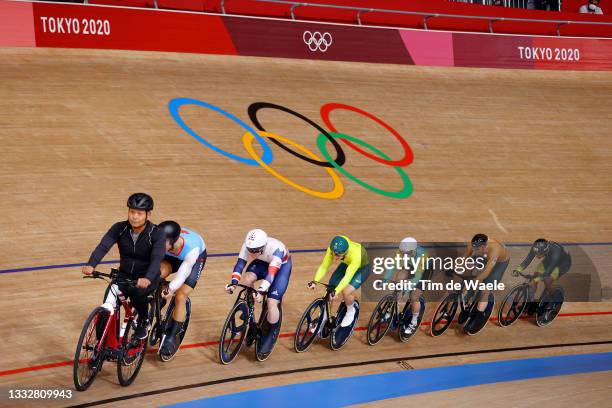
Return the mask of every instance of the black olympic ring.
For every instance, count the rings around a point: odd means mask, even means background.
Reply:
[[[254,102],[248,108],[248,114],[250,119],[257,129],[263,132],[266,131],[257,118],[257,112],[262,109],[267,108],[280,110],[297,117],[301,119],[315,128],[329,140],[336,150],[337,156],[334,162],[339,166],[343,166],[346,161],[345,154],[339,143],[323,128],[310,119],[301,114],[283,106],[265,102]],[[334,167],[330,162],[324,161],[319,161],[303,155],[289,148],[274,138],[267,138],[286,151],[299,158],[315,165],[323,167]]]

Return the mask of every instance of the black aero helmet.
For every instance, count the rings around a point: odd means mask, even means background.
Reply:
[[[543,238],[540,238],[535,241],[534,242],[532,247],[535,253],[538,254],[544,254],[548,252],[549,246],[549,241]]]
[[[166,239],[170,240],[172,246],[177,241],[180,235],[181,231],[181,227],[177,222],[170,220],[164,221],[160,223],[158,227],[163,230],[166,236]]]
[[[488,239],[487,235],[480,233],[475,235],[474,236],[471,241],[471,245],[473,248],[477,248],[487,244]]]
[[[135,193],[130,196],[127,201],[127,207],[131,209],[135,209],[148,211],[152,211],[154,207],[154,203],[153,198],[149,195],[145,193]]]

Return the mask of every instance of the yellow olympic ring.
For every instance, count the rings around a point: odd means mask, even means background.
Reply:
[[[334,182],[334,186],[332,190],[328,192],[313,190],[295,183],[271,168],[268,164],[264,163],[254,150],[253,145],[254,135],[249,132],[245,132],[242,138],[243,145],[251,157],[263,168],[278,179],[296,189],[312,196],[324,199],[336,199],[342,196],[344,192],[343,182],[335,172],[333,168],[324,167]],[[273,133],[262,131],[257,131],[259,135],[275,139],[288,144],[301,151],[315,160],[320,161],[321,159],[305,147],[298,144],[294,141]]]

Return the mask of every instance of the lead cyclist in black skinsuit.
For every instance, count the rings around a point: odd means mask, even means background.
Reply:
[[[136,338],[143,339],[148,336],[148,307],[147,296],[157,288],[160,280],[160,263],[163,259],[165,254],[165,233],[149,220],[150,214],[154,206],[152,197],[144,193],[134,193],[127,200],[128,214],[128,220],[115,223],[103,237],[101,241],[92,253],[87,263],[82,269],[82,274],[91,275],[95,268],[116,242],[120,255],[119,274],[129,279],[137,280],[136,287],[124,285],[119,285],[119,290],[130,298],[131,303],[138,312],[138,325],[135,331]]]
[[[533,279],[532,288],[532,293],[535,294],[539,282],[544,281],[546,286],[546,290],[550,295],[553,291],[553,283],[566,273],[571,267],[572,262],[570,254],[559,244],[555,242],[541,238],[534,241],[530,251],[527,256],[523,261],[513,272],[513,276],[518,276],[518,273],[524,271],[536,257],[542,261],[536,266],[535,273],[536,277]],[[530,303],[528,312],[533,314],[537,305],[536,303]]]

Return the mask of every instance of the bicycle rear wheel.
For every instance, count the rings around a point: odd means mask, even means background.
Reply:
[[[134,319],[130,319],[127,323],[126,329],[123,335],[121,343],[121,354],[117,361],[117,371],[119,382],[122,386],[129,386],[134,381],[140,370],[143,363],[148,342],[147,339],[139,339],[133,338],[136,323]]]
[[[541,299],[537,308],[536,317],[536,326],[541,327],[549,325],[558,315],[564,302],[564,292],[562,288],[558,286],[555,286],[551,295],[547,293]]]
[[[451,324],[454,318],[458,308],[458,294],[454,293],[451,293],[444,298],[437,308],[432,319],[431,326],[431,334],[433,337],[437,337],[445,332]]]
[[[76,390],[83,391],[87,389],[93,382],[97,374],[101,369],[104,359],[104,345],[97,351],[98,346],[109,316],[108,310],[102,307],[96,307],[90,314],[86,320],[81,332],[75,353],[73,365],[73,379]]]
[[[391,326],[391,324],[395,317],[395,295],[390,294],[385,296],[379,301],[372,314],[368,324],[367,333],[367,340],[369,345],[376,345],[388,332]]]
[[[355,309],[355,313],[352,324],[346,327],[342,327],[341,323],[347,311],[347,306],[343,301],[336,314],[336,320],[337,324],[330,334],[330,348],[333,350],[338,350],[346,344],[352,335],[358,320],[360,309],[360,304],[358,300],[354,300]]]
[[[236,357],[243,346],[244,342],[249,326],[249,309],[246,302],[242,300],[237,302],[230,311],[225,321],[221,334],[219,345],[219,357],[222,364],[230,364]]]
[[[306,351],[312,344],[318,335],[322,325],[326,323],[323,319],[325,312],[325,300],[322,298],[317,298],[307,308],[301,318],[296,329],[296,332],[294,340],[294,350],[299,353]]]
[[[498,312],[498,324],[502,327],[508,327],[517,321],[523,313],[527,305],[528,291],[528,287],[524,285],[519,285],[515,287],[507,294],[502,302]]]
[[[186,334],[189,323],[191,311],[191,302],[190,298],[187,298],[186,303],[186,317],[178,334],[177,335],[177,342],[176,346],[174,350],[171,354],[164,354],[161,352],[164,342],[166,338],[167,325],[171,321],[175,306],[175,299],[173,298],[170,303],[164,316],[164,319],[161,325],[163,329],[162,339],[159,346],[158,355],[161,361],[167,362],[173,359],[179,349]]]

